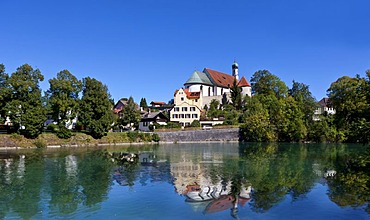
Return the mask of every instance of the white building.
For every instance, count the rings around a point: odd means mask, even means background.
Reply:
[[[174,106],[170,112],[170,121],[178,122],[183,126],[188,126],[195,120],[199,120],[204,106],[208,106],[213,99],[219,100],[220,104],[225,97],[230,102],[230,92],[235,80],[236,80],[237,86],[242,89],[242,96],[251,96],[251,86],[244,76],[239,80],[238,64],[235,61],[232,65],[232,73],[231,75],[210,69],[206,67],[202,72],[198,71],[194,71],[188,80],[184,84],[184,88],[177,90],[174,95]]]

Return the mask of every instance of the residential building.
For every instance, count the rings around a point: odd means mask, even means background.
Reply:
[[[152,129],[149,127],[154,126],[154,123],[157,123],[161,125],[167,125],[168,119],[162,112],[146,112],[142,117],[140,122],[139,123],[139,130],[144,131],[149,131]]]
[[[318,103],[318,107],[315,111],[313,116],[313,120],[317,121],[320,120],[320,115],[326,114],[330,115],[331,114],[335,114],[336,112],[334,108],[332,106],[331,102],[329,98],[322,98]]]
[[[200,92],[189,92],[188,89],[180,89],[175,92],[174,97],[175,106],[170,110],[170,121],[177,122],[181,124],[183,126],[190,126],[191,123],[195,120],[200,120],[201,110],[202,98],[200,94]]]

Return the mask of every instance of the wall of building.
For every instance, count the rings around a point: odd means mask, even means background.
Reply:
[[[210,130],[200,130],[188,131],[166,132],[160,132],[156,133],[160,136],[160,142],[178,142],[176,143],[185,142],[196,142],[205,141],[203,142],[210,141],[238,141],[239,139],[239,128],[221,129],[214,129],[214,128]]]

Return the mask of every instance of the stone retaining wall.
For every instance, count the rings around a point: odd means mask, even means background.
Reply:
[[[160,136],[160,142],[173,142],[177,143],[184,142],[193,142],[216,141],[238,141],[239,139],[239,128],[231,128],[229,129],[222,129],[200,130],[188,131],[166,132],[160,132],[156,133]]]

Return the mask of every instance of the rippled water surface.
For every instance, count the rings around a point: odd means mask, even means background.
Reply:
[[[101,148],[78,148],[35,150],[0,150],[0,219],[311,219],[370,219],[370,209],[369,205],[370,193],[369,147],[361,145],[323,145],[209,143],[205,144],[177,144],[109,147]]]

